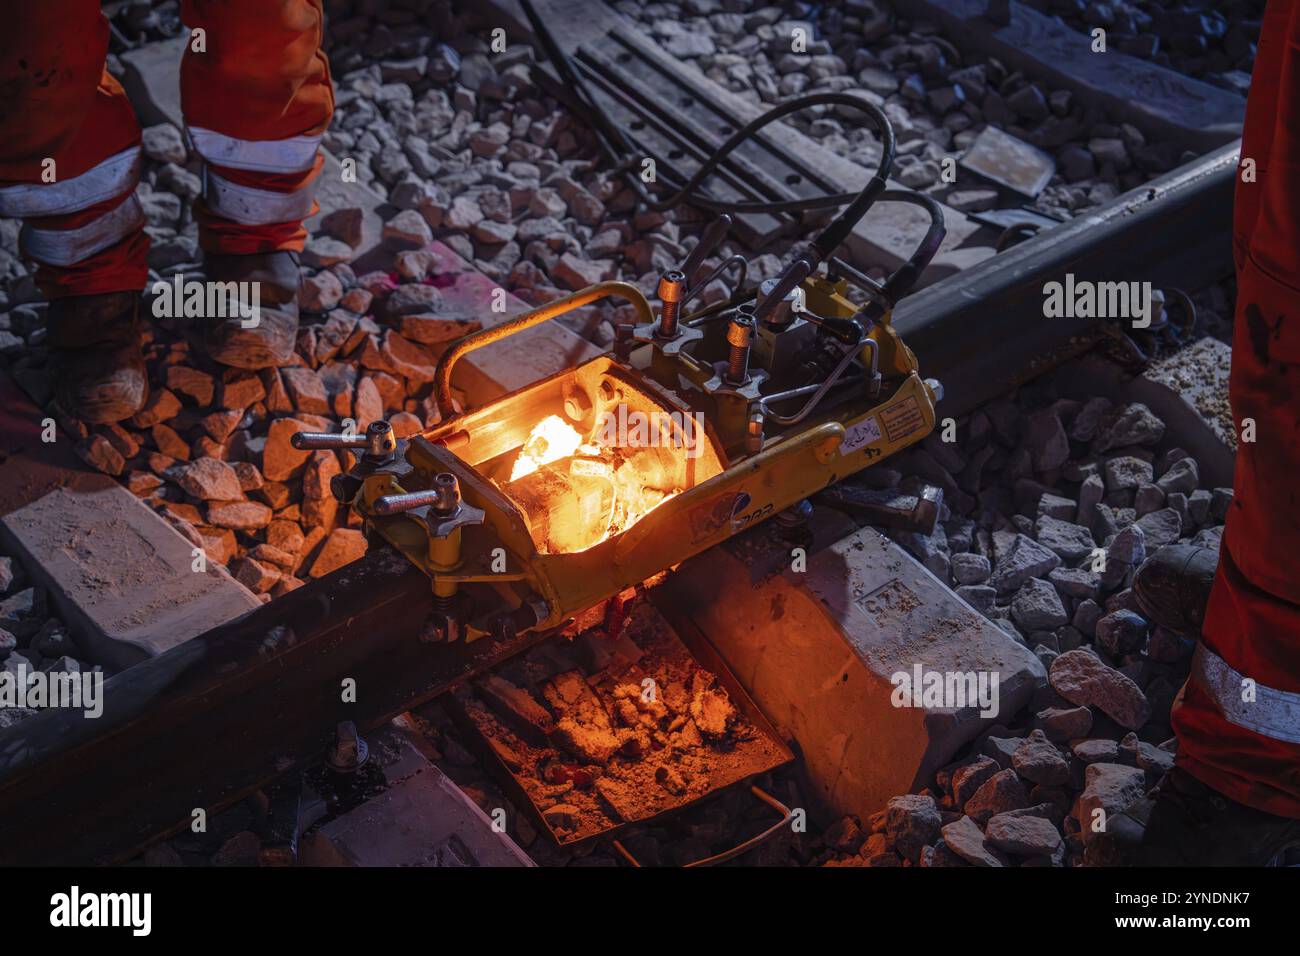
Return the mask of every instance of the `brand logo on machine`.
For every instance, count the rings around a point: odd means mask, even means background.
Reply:
[[[1152,317],[1152,284],[1148,282],[1095,282],[1084,280],[1076,281],[1074,273],[1067,273],[1064,282],[1048,282],[1043,285],[1045,318],[1090,318],[1131,320],[1132,328],[1143,329],[1150,326]]]
[[[260,282],[219,282],[186,280],[183,273],[177,273],[169,280],[161,279],[152,284],[151,291],[154,296],[153,315],[159,318],[196,318],[215,319],[238,318],[242,328],[254,328],[260,324]]]
[[[982,718],[997,717],[998,709],[1000,676],[999,672],[979,671],[958,672],[926,670],[919,663],[914,665],[911,672],[899,671],[892,674],[890,680],[896,687],[891,696],[891,704],[896,707],[956,709],[977,708]]]
[[[649,413],[628,409],[625,404],[620,404],[602,414],[595,437],[597,443],[605,447],[650,448],[661,447],[683,449],[687,458],[698,458],[703,452],[705,437],[704,417],[702,413],[692,413],[656,411]]]
[[[151,931],[151,893],[84,893],[74,884],[67,893],[56,893],[51,898],[50,925],[58,928],[99,927],[130,927],[134,936],[148,936]]]
[[[15,670],[0,671],[0,708],[19,708],[42,709],[46,708],[83,709],[85,717],[92,719],[100,717],[103,709],[102,695],[103,673],[98,671],[81,673],[69,672],[47,672],[28,668],[25,664],[19,664]]]

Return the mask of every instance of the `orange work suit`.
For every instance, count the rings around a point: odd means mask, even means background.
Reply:
[[[110,29],[97,0],[44,0],[8,10],[0,47],[0,215],[24,220],[20,241],[24,255],[37,263],[37,282],[49,298],[142,289],[147,279],[148,239],[135,189],[141,170],[141,130],[122,87],[104,68]],[[316,211],[312,187],[323,163],[318,145],[333,113],[333,95],[327,59],[320,48],[323,26],[322,0],[183,0],[182,18],[190,32],[180,68],[181,98],[188,146],[203,160],[203,195],[196,206],[201,248],[212,253],[244,254],[301,249],[306,236],[301,221]]]
[[[1265,14],[1248,103],[1234,213],[1234,243],[1238,289],[1229,396],[1239,436],[1253,420],[1253,441],[1241,441],[1237,452],[1233,500],[1226,523],[1217,572],[1190,677],[1173,709],[1172,723],[1179,740],[1178,763],[1193,776],[1236,801],[1279,816],[1300,818],[1300,305],[1300,3],[1272,0]]]

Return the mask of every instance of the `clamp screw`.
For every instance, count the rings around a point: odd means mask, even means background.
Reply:
[[[727,330],[726,339],[730,347],[727,365],[726,378],[730,384],[741,385],[748,381],[748,366],[754,323],[752,306],[746,305],[739,307],[736,314],[731,320]]]
[[[397,447],[397,442],[394,430],[389,422],[383,419],[372,421],[367,427],[367,454],[373,458],[383,458],[393,453]]]
[[[679,271],[671,271],[663,274],[659,282],[657,292],[662,304],[659,327],[656,331],[656,336],[662,339],[671,339],[677,336],[680,305],[685,289],[686,275]]]
[[[449,517],[455,514],[460,507],[461,497],[458,480],[453,474],[444,472],[436,475],[433,482],[433,489],[436,495],[433,505],[433,509],[440,517]]]

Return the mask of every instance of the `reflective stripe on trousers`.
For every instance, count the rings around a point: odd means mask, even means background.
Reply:
[[[303,135],[280,140],[244,140],[200,127],[190,127],[187,131],[195,151],[207,162],[220,167],[258,172],[277,173],[305,172],[313,167],[322,135]]]
[[[0,216],[14,218],[35,218],[69,214],[88,208],[134,188],[138,182],[141,166],[141,148],[136,146],[115,154],[80,175],[65,180],[48,183],[26,183],[0,187]]]
[[[300,221],[311,214],[314,201],[314,183],[292,192],[276,192],[234,183],[216,173],[210,168],[205,169],[204,201],[210,212],[237,223],[253,226]]]
[[[1300,693],[1291,693],[1269,687],[1243,675],[1203,644],[1198,642],[1193,658],[1192,676],[1217,705],[1226,720],[1235,725],[1277,740],[1289,743],[1300,743]],[[1246,694],[1248,680],[1253,682]]]
[[[24,226],[20,234],[21,247],[26,254],[43,265],[66,267],[75,265],[108,248],[144,226],[145,219],[140,202],[133,192],[125,201],[91,222],[77,228],[66,230],[35,228],[29,224]]]

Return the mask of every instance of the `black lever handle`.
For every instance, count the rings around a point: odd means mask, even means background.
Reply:
[[[734,221],[729,214],[723,213],[711,224],[684,262],[680,270],[685,276],[687,289],[692,289],[692,281],[704,261],[721,243]]]

